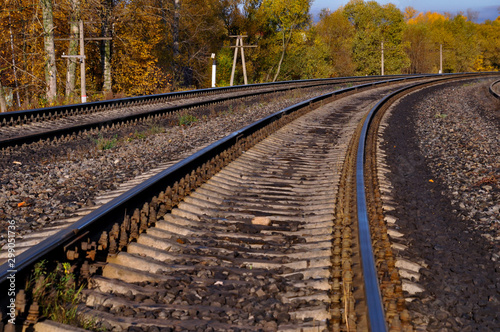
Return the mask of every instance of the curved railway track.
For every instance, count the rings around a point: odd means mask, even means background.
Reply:
[[[28,271],[34,262],[48,254],[87,262],[76,267],[89,284],[79,308],[81,314],[101,322],[101,327],[110,329],[157,328],[199,331],[217,330],[314,331],[322,330],[347,331],[412,331],[405,307],[402,289],[384,222],[376,176],[376,129],[386,107],[406,93],[451,79],[470,77],[457,75],[422,79],[417,83],[394,81],[325,95],[288,108],[234,133],[168,169],[88,215],[76,223],[21,255],[16,263],[18,270]],[[0,271],[0,280],[5,284],[9,266],[3,265]]]
[[[18,253],[25,251],[28,248],[38,243],[47,237],[52,235],[61,229],[70,225],[83,215],[87,214],[103,203],[98,203],[98,206],[92,206],[76,211],[76,216],[70,217],[66,219],[51,223],[49,227],[45,227],[42,231],[25,234],[23,239],[17,239],[16,245]],[[360,89],[366,89],[370,87],[369,83],[364,85],[348,88],[332,94],[337,95],[341,95],[353,93]],[[106,202],[113,198],[118,196],[114,193],[111,194],[105,193],[103,197],[97,198],[97,202]],[[0,264],[4,263],[7,257],[7,253],[4,251],[0,251]],[[126,183],[121,187],[128,188],[139,183],[145,179],[141,176],[143,180],[137,181],[132,181],[132,184]],[[165,165],[160,165],[160,169],[162,167],[166,168],[173,164],[170,162]],[[122,193],[126,189],[120,188],[116,193]],[[155,174],[155,170],[153,170],[149,176]]]
[[[489,90],[490,94],[494,96],[495,98],[500,99],[500,80],[498,80],[493,82],[492,82],[489,88]]]

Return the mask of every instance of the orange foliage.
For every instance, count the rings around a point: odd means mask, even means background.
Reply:
[[[408,24],[414,24],[423,23],[432,24],[439,21],[444,21],[442,22],[449,20],[449,18],[441,14],[434,12],[429,12],[431,11],[424,13],[420,13],[415,17],[408,19]]]
[[[163,73],[161,69],[158,65],[158,58],[154,53],[155,49],[162,41],[163,37],[159,28],[161,18],[148,11],[148,7],[142,6],[139,1],[126,4],[123,2],[117,10],[120,14],[120,18],[115,25],[116,33],[121,37],[114,42],[114,55],[112,61],[114,86],[114,90],[122,92],[128,95],[151,94],[160,89],[165,89],[167,86],[167,75]]]

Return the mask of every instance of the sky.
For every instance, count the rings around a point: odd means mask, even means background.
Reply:
[[[493,20],[497,18],[500,14],[498,9],[500,6],[500,0],[391,0],[377,0],[377,2],[382,5],[389,3],[395,4],[402,12],[406,7],[410,6],[421,12],[425,12],[429,11],[442,13],[447,12],[454,14],[456,14],[461,11],[465,13],[470,9],[478,13],[477,23],[483,22],[488,19]],[[348,0],[313,0],[311,11],[315,19],[321,10],[328,7],[331,11],[335,11],[339,7],[348,3]]]

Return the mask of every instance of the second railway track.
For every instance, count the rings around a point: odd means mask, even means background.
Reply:
[[[359,189],[357,170],[359,138],[367,112],[374,109],[381,97],[412,84],[394,81],[392,85],[376,87],[337,100],[327,99],[295,108],[266,120],[252,133],[238,132],[214,149],[208,162],[199,161],[197,155],[165,172],[168,179],[155,185],[152,180],[135,193],[153,199],[144,201],[134,196],[120,197],[117,212],[100,208],[60,237],[65,240],[66,256],[106,258],[106,262],[88,262],[77,268],[89,283],[78,312],[94,319],[105,329],[150,331],[156,329],[202,331],[256,331],[381,330],[373,326],[391,327],[391,331],[411,331],[411,324],[405,308],[401,285],[383,223],[378,225],[359,226]],[[360,228],[370,228],[375,245],[371,259],[376,267],[376,292],[381,293],[384,316],[379,323],[370,308],[369,287],[365,285],[367,263],[360,247],[363,237]],[[371,220],[379,221],[376,192],[366,195],[370,208],[365,212]],[[89,221],[98,218],[118,221],[98,236]],[[366,188],[377,185],[369,171],[365,176]],[[44,252],[61,251],[46,241]],[[129,211],[124,219],[116,220],[125,211]],[[373,152],[368,152],[367,159],[374,160]],[[33,257],[34,248],[23,257]],[[75,243],[73,233],[82,234]],[[373,141],[374,134],[364,133]],[[376,167],[369,163],[367,171]]]
[[[211,89],[205,89],[149,96],[136,97],[106,101],[23,111],[0,113],[0,149],[50,139],[71,137],[84,132],[128,124],[143,120],[166,116],[179,112],[234,100],[300,89],[314,89],[330,87],[341,87],[342,85],[376,81],[378,77],[361,77],[357,78],[342,78],[296,81],[270,83]],[[396,78],[401,76],[392,76]]]

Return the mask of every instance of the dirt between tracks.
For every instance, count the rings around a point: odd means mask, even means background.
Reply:
[[[408,247],[404,255],[411,259],[423,260],[428,266],[420,271],[422,276],[418,283],[426,289],[408,306],[417,330],[438,331],[500,331],[500,220],[499,216],[500,198],[500,102],[488,95],[488,87],[492,79],[477,81],[469,81],[430,88],[406,97],[392,109],[392,113],[388,120],[389,125],[384,133],[382,148],[386,153],[391,172],[388,176],[394,188],[393,196],[399,204],[393,213],[398,220],[399,231],[405,234],[404,242]]]

